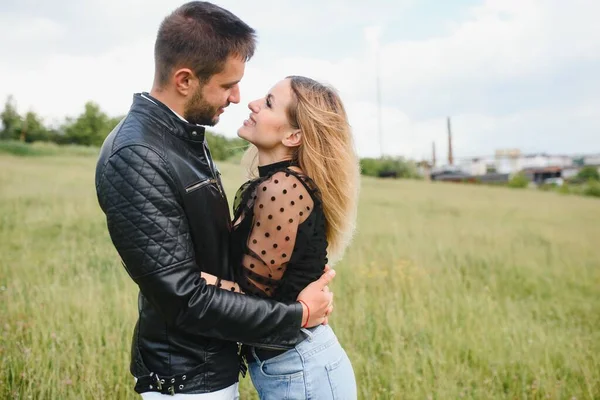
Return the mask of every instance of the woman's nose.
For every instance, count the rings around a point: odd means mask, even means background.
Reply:
[[[252,112],[257,113],[260,111],[260,106],[259,108],[258,102],[256,99],[248,104],[248,107]]]

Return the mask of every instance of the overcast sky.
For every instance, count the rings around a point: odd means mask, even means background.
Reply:
[[[264,95],[276,81],[288,75],[305,75],[334,85],[340,92],[348,110],[359,153],[363,156],[378,156],[380,152],[377,119],[377,52],[380,56],[381,106],[384,153],[420,159],[430,157],[432,140],[437,144],[438,158],[446,157],[446,116],[452,116],[455,157],[490,155],[497,149],[518,148],[525,152],[573,153],[600,152],[600,1],[590,0],[301,0],[225,0],[216,2],[242,18],[258,32],[259,44],[255,57],[249,62],[241,85],[242,103],[230,106],[214,130],[232,137],[248,113],[247,102]],[[13,94],[21,112],[32,110],[42,115],[47,123],[61,123],[65,116],[78,116],[87,100],[93,100],[112,116],[126,114],[134,92],[150,91],[153,75],[153,43],[158,25],[165,16],[183,2],[166,0],[62,0],[57,3],[44,0],[1,0],[0,13],[0,101]]]

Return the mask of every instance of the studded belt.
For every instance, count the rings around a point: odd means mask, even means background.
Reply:
[[[199,371],[190,371],[191,373],[167,376],[160,376],[152,371],[149,375],[138,377],[135,387],[135,391],[139,393],[150,392],[158,392],[162,394],[172,395],[183,392],[186,386],[186,382],[192,379],[197,375]]]

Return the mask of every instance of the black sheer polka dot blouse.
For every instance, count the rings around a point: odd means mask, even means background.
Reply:
[[[284,302],[294,302],[301,290],[320,277],[327,262],[326,222],[318,189],[315,184],[308,176],[291,169],[294,165],[290,160],[259,167],[259,177],[242,185],[236,195],[234,202],[234,225],[231,237],[232,261],[234,266],[236,281],[245,293],[263,297],[268,297]]]

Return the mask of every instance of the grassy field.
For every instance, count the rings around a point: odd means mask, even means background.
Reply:
[[[533,191],[408,181],[363,180],[357,234],[343,261],[336,266],[338,273],[333,289],[336,295],[336,311],[331,323],[354,364],[361,399],[600,399],[600,200]],[[0,154],[0,398],[37,399],[136,399],[128,369],[130,337],[136,317],[136,289],[119,263],[108,236],[103,217],[96,201],[93,182],[95,157],[85,155],[20,157]],[[221,164],[230,199],[243,179],[238,166]],[[255,399],[248,378],[242,382],[242,399]]]

